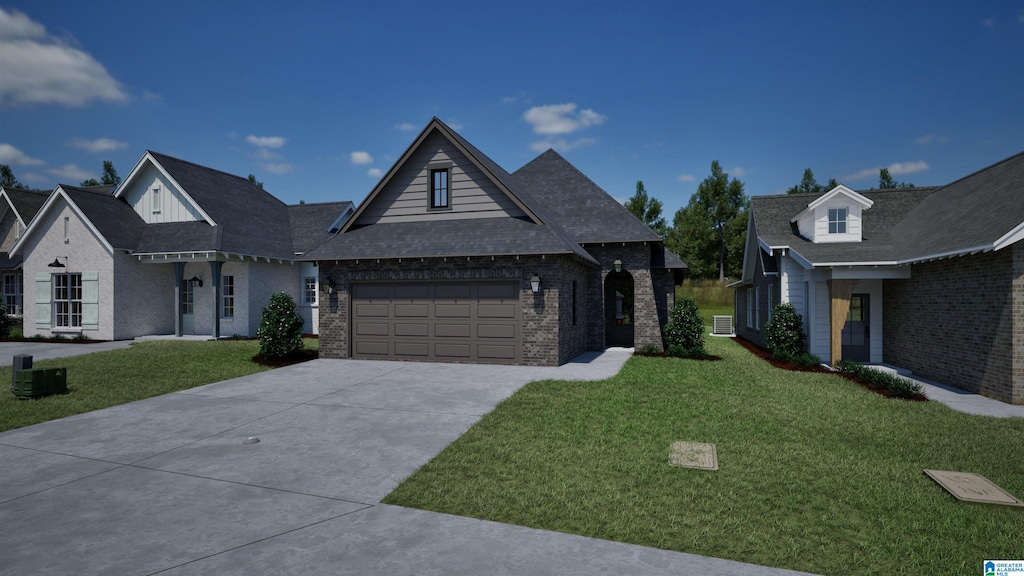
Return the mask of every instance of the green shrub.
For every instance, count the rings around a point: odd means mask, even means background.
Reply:
[[[643,354],[650,354],[652,355],[657,354],[661,354],[662,350],[658,346],[654,344],[645,344],[638,349],[636,353]]]
[[[782,303],[775,307],[770,319],[765,326],[767,350],[777,359],[782,359],[780,355],[785,354],[794,357],[802,353],[804,336],[801,316],[797,314],[793,306],[788,303]]]
[[[79,333],[73,337],[73,340],[81,342],[88,341],[91,339],[84,333]]]
[[[670,346],[666,351],[666,355],[674,357],[685,358],[704,358],[708,356],[707,352],[702,347],[698,348],[687,348],[680,346]]]
[[[853,376],[875,387],[889,391],[894,396],[900,398],[924,398],[925,394],[920,384],[899,376],[865,367],[859,363],[842,358],[837,365],[840,371]]]
[[[296,312],[296,306],[294,300],[287,293],[281,292],[273,295],[270,300],[269,304],[261,309],[261,321],[257,333],[260,343],[260,352],[264,358],[269,359],[283,358],[301,351],[303,347],[302,334],[303,320]]]
[[[665,328],[665,334],[666,342],[670,350],[674,348],[680,348],[690,351],[698,350],[703,354],[705,338],[705,327],[696,304],[692,298],[685,297],[678,300],[669,312],[669,321]]]
[[[13,319],[9,316],[5,305],[0,304],[0,339],[9,339],[13,321]]]

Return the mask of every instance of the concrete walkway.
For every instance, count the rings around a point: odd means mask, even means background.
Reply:
[[[908,370],[887,364],[866,366],[874,369],[898,375],[921,385],[927,398],[944,404],[955,410],[969,414],[1002,418],[1019,417],[1024,418],[1024,405],[1013,405],[914,375]]]
[[[629,356],[628,350],[586,355],[559,368],[550,368],[330,360],[317,360],[20,429],[0,434],[0,574],[79,573],[146,574],[523,574],[780,575],[794,572],[380,504],[393,488],[526,382],[541,379],[597,379],[615,375]],[[253,436],[259,443],[242,443]]]
[[[133,341],[125,340],[119,341],[88,343],[61,343],[39,342],[0,342],[0,366],[11,366],[15,355],[25,354],[33,356],[33,361],[72,356],[119,349],[128,348]]]

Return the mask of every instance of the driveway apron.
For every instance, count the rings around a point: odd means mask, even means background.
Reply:
[[[526,382],[543,379],[600,379],[616,374],[628,357],[626,350],[586,355],[558,368],[340,360],[317,360],[11,431],[0,434],[0,574],[76,573],[147,574],[595,574],[793,574],[775,569],[379,504],[393,488]]]

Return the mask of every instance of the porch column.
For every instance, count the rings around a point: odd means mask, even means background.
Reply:
[[[183,334],[182,317],[182,285],[184,281],[183,277],[185,264],[184,262],[173,262],[175,279],[174,284],[175,336],[180,338]]]
[[[842,331],[848,315],[853,291],[859,281],[855,279],[829,279],[827,283],[830,301],[831,326],[830,355],[830,361],[833,366],[837,364],[842,357]]]
[[[221,299],[221,271],[223,262],[217,261],[210,261],[211,275],[211,282],[213,285],[214,293],[213,316],[213,339],[219,339],[220,335],[220,324],[219,326]]]

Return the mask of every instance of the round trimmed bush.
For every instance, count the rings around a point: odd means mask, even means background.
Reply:
[[[257,335],[260,341],[260,352],[265,359],[280,359],[299,352],[303,349],[302,332],[304,321],[297,313],[295,303],[290,295],[282,292],[272,295],[269,304],[261,309],[261,320]]]
[[[788,303],[782,303],[775,307],[771,318],[765,325],[767,350],[775,356],[782,358],[790,358],[798,356],[802,353],[804,335],[801,316],[797,314],[793,306]]]
[[[669,321],[665,328],[665,337],[668,348],[679,348],[691,351],[703,351],[705,334],[705,327],[697,306],[694,300],[688,296],[678,300],[669,312]]]

